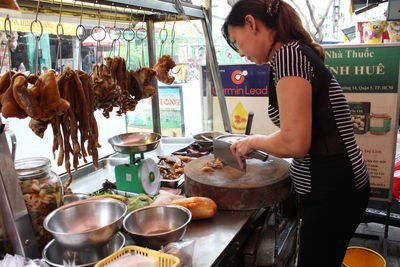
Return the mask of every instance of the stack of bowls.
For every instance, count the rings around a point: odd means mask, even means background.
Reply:
[[[92,266],[99,260],[108,256],[124,246],[125,240],[121,234],[117,234],[122,225],[123,219],[127,211],[127,207],[123,202],[113,199],[89,199],[87,200],[77,201],[60,207],[49,214],[45,219],[43,223],[45,229],[52,234],[54,240],[48,243],[42,254],[47,263],[53,266],[63,266],[51,260],[60,256],[65,257],[69,255],[74,255],[76,266]],[[67,261],[71,261],[71,257],[63,260]],[[95,258],[84,255],[95,255]]]

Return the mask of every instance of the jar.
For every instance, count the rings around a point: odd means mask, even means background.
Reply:
[[[40,157],[34,157],[32,158],[26,158],[15,161],[15,168],[27,209],[30,216],[35,235],[40,249],[42,249],[51,238],[51,234],[46,231],[43,226],[43,222],[46,216],[53,210],[62,205],[63,189],[60,179],[57,174],[51,171],[51,163],[49,159]]]
[[[383,135],[390,131],[391,127],[391,117],[386,113],[372,113],[370,117],[369,130],[371,134],[376,135]]]

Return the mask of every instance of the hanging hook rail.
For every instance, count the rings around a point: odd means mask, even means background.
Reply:
[[[166,26],[167,18],[165,15],[165,19],[163,27],[160,31],[159,33],[159,37],[161,42],[160,50],[160,54],[159,57],[161,57],[163,49],[164,44],[168,38],[168,31],[166,30]],[[163,34],[164,33],[166,34]]]
[[[64,72],[63,71],[62,54],[62,37],[64,34],[64,29],[62,24],[61,24],[62,6],[63,3],[62,0],[60,2],[60,10],[59,19],[58,23],[56,27],[56,32],[58,41],[58,45],[56,59],[56,63],[58,60],[58,64],[60,64],[60,73]],[[61,30],[61,35],[60,32],[60,28]]]
[[[32,35],[35,39],[36,40],[35,53],[35,74],[38,74],[39,68],[39,53],[40,39],[43,33],[43,26],[40,20],[38,20],[39,7],[40,5],[40,0],[38,0],[36,11],[36,14],[34,22],[33,20],[30,26],[30,30]],[[35,34],[33,31],[33,30],[35,23],[38,23],[40,28],[40,32],[39,34]]]
[[[104,40],[106,37],[106,30],[104,27],[100,26],[100,18],[101,14],[100,11],[100,7],[98,10],[98,25],[94,27],[91,29],[91,33],[90,35],[93,39],[93,40],[97,42],[97,50],[98,50],[100,46],[100,42]],[[95,38],[94,34],[96,30],[99,30],[98,33],[101,32],[103,32],[104,36],[99,36]],[[98,62],[98,58],[96,54],[95,59],[95,63],[97,66]],[[97,0],[94,4],[94,9],[95,7],[95,3],[97,3]]]
[[[175,26],[177,18],[176,14],[175,17],[172,28],[171,33],[171,41],[170,39],[171,45],[171,57],[173,57],[174,53],[175,34],[176,34],[175,30]],[[176,74],[180,73],[182,69],[182,65],[181,67],[175,67],[169,71],[171,71],[171,73]],[[179,69],[177,70],[179,71],[174,71],[175,68]]]
[[[171,41],[170,39],[171,45],[171,56],[173,56],[174,49],[175,35],[175,26],[177,18],[176,14],[175,16],[175,20],[174,18],[173,26],[171,32]]]
[[[115,56],[115,46],[116,42],[120,39],[121,35],[121,30],[120,30],[116,27],[117,15],[117,7],[113,5],[115,9],[114,14],[115,12],[114,19],[114,26],[110,28],[109,29],[109,35],[112,41],[111,49],[109,55],[110,56],[112,51],[114,54],[114,58]],[[115,38],[112,37],[114,34]],[[113,33],[113,34],[110,33],[114,32]],[[119,34],[116,34],[117,33]]]
[[[4,23],[4,30],[7,41],[7,42],[5,45],[3,56],[1,61],[0,70],[0,75],[2,70],[5,57],[6,51],[8,51],[9,64],[9,68],[10,82],[11,80],[11,54],[9,48],[10,50],[10,44],[12,36],[12,33],[11,22],[9,18],[9,15],[6,16]]]
[[[81,1],[81,7],[80,22],[79,24],[76,28],[75,34],[78,40],[79,40],[78,57],[78,68],[81,69],[82,65],[82,60],[81,56],[82,48],[82,43],[86,35],[85,30],[87,29],[82,25],[83,9],[83,4]]]
[[[133,15],[133,11],[131,7],[131,9],[130,18],[128,26],[128,28],[124,29],[122,33],[122,36],[125,41],[127,41],[127,68],[130,69],[130,45],[131,47],[130,43],[135,37],[135,32],[132,26],[133,26],[132,19]],[[127,37],[126,35],[127,33],[130,34],[130,37]]]
[[[137,38],[141,41],[142,55],[142,61],[140,65],[143,66],[144,66],[144,39],[146,39],[147,35],[147,31],[145,27],[144,29],[145,13],[143,13],[143,17],[142,26],[140,27],[136,30],[136,34]]]

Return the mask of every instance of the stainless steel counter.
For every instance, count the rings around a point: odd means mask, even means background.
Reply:
[[[256,212],[252,211],[218,211],[215,217],[211,219],[194,221],[190,222],[183,240],[195,240],[195,249],[194,253],[193,266],[197,267],[200,266],[209,266],[218,265],[219,260],[232,249],[231,245],[238,234],[243,229],[246,223],[250,223],[250,218]]]
[[[195,221],[190,222],[183,240],[195,240],[195,249],[194,253],[193,266],[216,266],[227,253],[230,249],[232,244],[238,236],[241,231],[245,231],[247,226],[251,221],[255,211],[218,211],[216,215],[211,219]],[[99,169],[95,170],[92,164],[83,167],[74,173],[74,178],[70,188],[76,193],[90,193],[102,188],[102,183],[107,179],[113,182],[115,181],[114,169],[116,165],[129,162],[129,156],[121,154],[114,154],[109,157],[99,160]],[[189,138],[163,138],[158,148],[151,152],[145,153],[144,157],[157,160],[157,155],[169,155],[173,152],[182,148],[190,144],[193,140]]]

